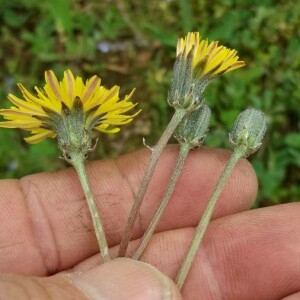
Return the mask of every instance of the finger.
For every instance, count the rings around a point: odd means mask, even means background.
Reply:
[[[2,220],[2,227],[0,234],[0,257],[6,257],[0,262],[2,272],[15,272],[21,274],[42,275],[51,274],[70,267],[89,256],[99,252],[88,211],[80,185],[73,168],[59,172],[38,174],[25,177],[19,182],[14,180],[0,181],[0,216]],[[126,155],[116,161],[113,160],[89,163],[87,167],[93,190],[102,217],[109,244],[111,246],[119,243],[134,196],[138,189],[149,155],[148,151],[140,151],[135,153]],[[228,151],[203,149],[191,153],[187,161],[180,179],[158,229],[160,231],[189,226],[194,226],[205,208],[205,204],[224,166],[230,155]],[[256,195],[257,187],[256,177],[249,163],[245,160],[241,160],[234,171],[217,205],[214,217],[219,217],[250,208]],[[133,239],[141,236],[162,194],[175,162],[178,151],[177,147],[169,147],[161,159],[151,183],[133,233]]]
[[[215,299],[246,300],[258,299],[263,300],[274,300],[281,299],[300,290],[300,237],[299,233],[300,227],[300,203],[293,203],[239,213],[212,221],[194,261],[182,292],[184,300],[202,299],[211,300]],[[156,234],[141,259],[155,266],[171,278],[175,278],[194,232],[192,227],[178,230]],[[99,256],[95,256],[73,268],[73,271],[79,271],[91,268],[99,263]],[[136,247],[138,240],[131,243],[132,251]],[[117,253],[117,246],[111,252]]]
[[[285,297],[281,300],[299,300],[300,298],[300,292],[296,293],[295,293],[286,297]]]
[[[81,274],[74,274],[68,277],[60,276],[45,278],[6,275],[0,277],[0,289],[1,299],[11,300],[22,299],[37,299],[41,300],[52,299],[62,299],[67,300],[75,299],[79,300],[96,299],[101,299],[140,300],[158,300],[162,299],[167,300],[177,300],[181,299],[180,293],[173,282],[153,267],[147,264],[138,262],[131,261],[127,259],[123,259],[105,264],[94,269]]]

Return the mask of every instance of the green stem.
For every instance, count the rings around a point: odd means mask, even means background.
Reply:
[[[94,229],[99,246],[101,255],[104,262],[110,261],[110,257],[108,251],[108,247],[101,218],[98,211],[95,201],[94,201],[87,175],[84,163],[84,158],[82,153],[70,153],[71,160],[70,161],[74,167],[76,171],[86,198],[87,203],[91,216]]]
[[[177,108],[170,122],[166,128],[158,142],[152,150],[151,156],[147,166],[145,174],[138,192],[136,196],[130,213],[127,222],[126,227],[121,240],[118,256],[123,258],[126,254],[129,242],[131,237],[133,225],[134,225],[137,215],[145,195],[155,168],[160,157],[168,141],[177,127],[180,122],[186,114],[186,110]]]
[[[192,264],[193,260],[201,242],[210,220],[217,201],[221,192],[223,189],[228,178],[236,164],[239,159],[244,156],[245,152],[239,149],[235,149],[222,174],[219,179],[213,192],[208,202],[207,206],[199,223],[197,227],[191,244],[182,264],[176,279],[176,284],[180,290],[183,286],[190,268]]]
[[[157,209],[140,243],[135,253],[132,258],[138,261],[141,256],[147,245],[151,239],[156,228],[166,207],[173,192],[174,188],[181,173],[182,169],[190,148],[189,144],[183,143],[180,147],[180,151],[178,155],[177,161],[172,175],[169,181],[167,188],[158,208]]]

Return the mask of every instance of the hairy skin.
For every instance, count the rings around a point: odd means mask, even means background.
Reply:
[[[0,216],[1,220],[0,243],[0,295],[5,295],[3,299],[101,299],[163,299],[181,299],[177,289],[162,273],[174,279],[192,237],[194,229],[217,180],[230,155],[228,151],[203,148],[192,152],[189,156],[173,195],[155,235],[141,259],[156,267],[162,274],[148,265],[124,259],[102,265],[98,254],[97,243],[78,179],[72,168],[54,173],[44,173],[27,176],[19,180],[0,180]],[[220,197],[213,218],[182,292],[183,299],[238,299],[284,299],[295,299],[300,289],[300,238],[299,234],[300,220],[300,203],[294,203],[249,211],[257,192],[257,180],[251,165],[245,160],[241,160],[238,164]],[[87,165],[93,191],[102,216],[112,257],[116,256],[118,246],[133,199],[140,183],[149,154],[146,149],[113,160],[92,162]],[[176,146],[170,146],[165,152],[157,167],[134,229],[129,251],[133,252],[150,219],[161,196],[179,151]],[[91,288],[89,284],[96,286],[96,290]],[[118,289],[111,284],[115,281]]]

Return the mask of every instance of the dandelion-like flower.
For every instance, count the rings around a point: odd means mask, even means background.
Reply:
[[[10,108],[0,110],[0,114],[7,120],[0,123],[0,127],[9,128],[18,128],[32,132],[32,136],[25,138],[28,143],[37,143],[48,137],[55,138],[57,135],[58,145],[61,150],[66,161],[73,165],[77,173],[84,192],[102,257],[104,261],[109,261],[110,258],[102,221],[97,209],[86,172],[84,164],[88,152],[96,148],[92,146],[93,130],[110,133],[114,133],[120,130],[120,126],[129,123],[139,112],[132,114],[128,113],[136,104],[131,103],[130,99],[134,90],[122,100],[119,99],[119,87],[115,86],[110,89],[101,86],[101,79],[95,75],[84,83],[81,77],[75,77],[69,69],[64,74],[63,80],[59,82],[53,71],[45,71],[45,77],[46,83],[44,88],[35,87],[36,95],[31,94],[22,84],[18,84],[24,99],[19,98],[11,94],[8,95],[9,100],[15,105]]]
[[[181,55],[186,58],[191,51],[192,59],[192,69],[197,72],[197,76],[199,77],[219,75],[245,66],[245,61],[240,61],[237,55],[237,51],[218,44],[218,41],[214,41],[208,42],[208,40],[201,39],[201,38],[198,32],[189,32],[185,38],[179,38],[177,45],[177,56]]]
[[[201,104],[203,100],[203,92],[211,80],[222,74],[244,66],[245,65],[244,61],[240,61],[236,50],[227,48],[225,46],[219,45],[217,41],[208,42],[208,40],[201,39],[199,33],[194,32],[192,33],[188,33],[186,37],[179,39],[177,45],[177,56],[174,68],[171,88],[169,92],[168,101],[172,106],[192,110],[197,109]]]
[[[92,133],[95,130],[108,133],[115,133],[120,130],[120,126],[129,123],[139,112],[132,114],[127,114],[136,104],[132,103],[130,100],[134,90],[122,100],[119,99],[119,86],[114,86],[110,90],[101,85],[101,79],[97,76],[93,76],[84,83],[81,77],[75,77],[69,69],[64,74],[63,80],[59,82],[53,71],[46,71],[45,74],[46,83],[44,88],[35,87],[36,95],[31,94],[22,84],[18,84],[24,99],[21,99],[9,93],[8,98],[15,106],[8,109],[1,109],[0,113],[7,121],[0,122],[0,127],[9,128],[18,128],[32,132],[32,136],[25,138],[26,142],[31,143],[37,143],[48,137],[53,138],[57,137],[60,148],[64,151],[80,148],[83,152],[87,152],[91,145]]]

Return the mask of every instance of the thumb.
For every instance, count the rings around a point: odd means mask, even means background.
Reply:
[[[93,269],[78,275],[65,276],[59,275],[46,278],[31,277],[8,275],[0,277],[0,295],[7,300],[44,300],[48,299],[81,300],[100,300],[104,299],[111,300],[149,300],[162,300],[181,300],[180,294],[174,283],[168,278],[151,265],[144,263],[128,259],[117,259],[99,266]]]

